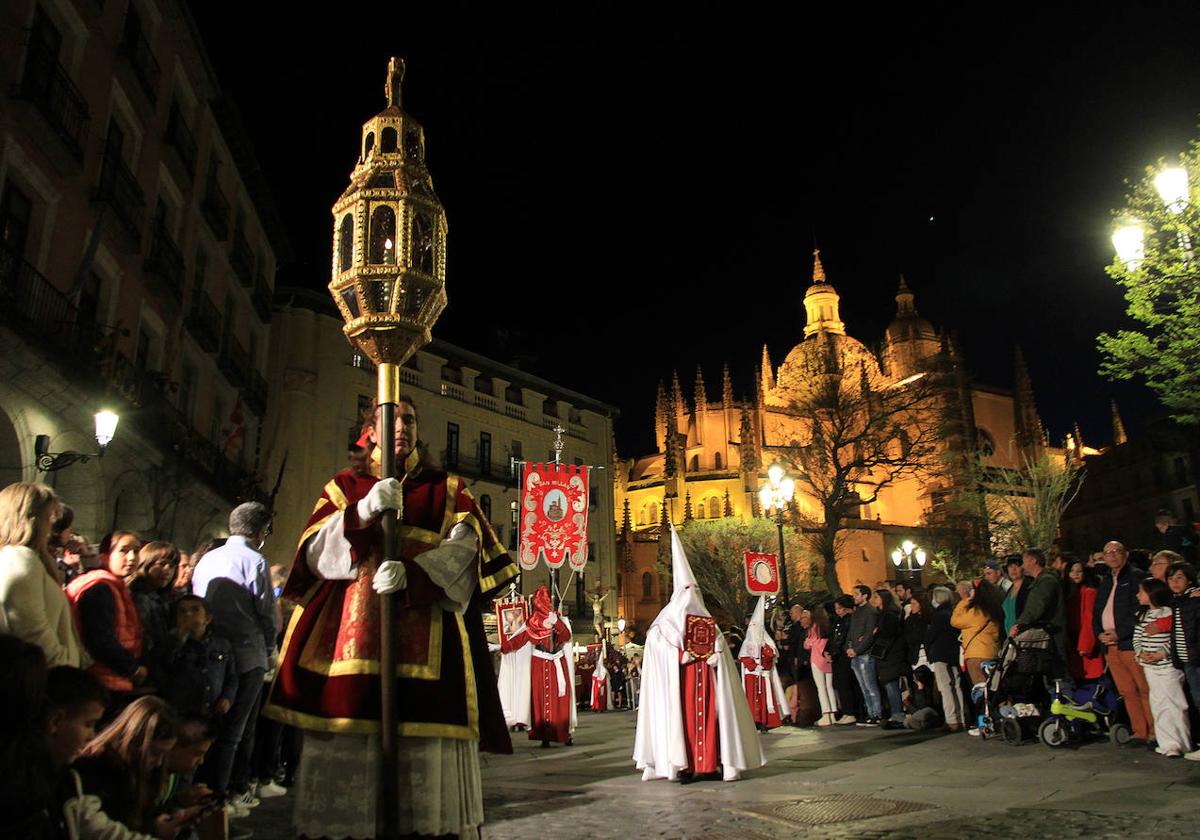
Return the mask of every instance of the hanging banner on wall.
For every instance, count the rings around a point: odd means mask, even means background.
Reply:
[[[746,551],[744,557],[746,589],[753,595],[777,595],[780,590],[779,570],[776,555],[771,553],[763,553]]]
[[[540,558],[552,569],[558,569],[566,562],[576,571],[582,570],[587,563],[589,494],[588,471],[587,466],[526,463],[522,480],[522,519],[520,535],[520,566],[526,570],[535,569]]]

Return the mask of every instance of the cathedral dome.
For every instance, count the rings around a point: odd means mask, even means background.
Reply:
[[[853,377],[854,382],[860,381],[864,368],[868,377],[873,380],[882,376],[879,363],[874,354],[858,340],[845,334],[821,331],[811,336],[792,349],[779,368],[776,380],[776,391],[802,393],[808,389],[815,377],[834,375]]]

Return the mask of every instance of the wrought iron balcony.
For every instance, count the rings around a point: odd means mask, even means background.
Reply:
[[[150,44],[142,31],[131,31],[127,29],[118,51],[128,62],[143,91],[151,103],[156,103],[162,73],[161,68],[153,54]]]
[[[29,45],[24,73],[15,95],[32,103],[76,162],[82,162],[87,127],[90,117],[86,100],[58,62],[55,54],[39,41],[33,40]]]
[[[13,327],[35,339],[39,339],[73,361],[92,355],[95,336],[95,325],[82,320],[79,312],[70,299],[17,253],[4,245],[0,245],[0,320],[7,320]]]
[[[210,178],[203,198],[200,205],[201,212],[217,241],[223,242],[228,239],[230,231],[230,205],[215,178]]]
[[[272,293],[262,274],[257,274],[255,278],[252,296],[252,303],[260,321],[265,324],[270,323],[272,314]]]
[[[202,349],[211,353],[217,352],[220,346],[221,317],[209,294],[200,290],[193,291],[191,308],[186,317],[186,326]]]
[[[235,231],[229,257],[230,263],[241,284],[245,288],[251,288],[254,281],[254,257],[249,245],[241,231]]]
[[[176,153],[189,182],[194,175],[198,153],[195,139],[184,119],[177,103],[172,103],[168,119],[165,137],[166,144]]]
[[[148,280],[154,285],[166,290],[177,300],[182,300],[184,269],[183,257],[164,226],[161,222],[155,224],[151,246],[144,267]]]
[[[222,346],[218,360],[218,366],[229,382],[237,389],[246,386],[249,369],[248,359],[246,351],[234,337],[227,336]]]
[[[96,199],[107,203],[118,221],[135,244],[140,247],[141,234],[144,220],[144,195],[133,174],[122,159],[119,149],[109,143],[105,151],[99,181],[95,195]]]

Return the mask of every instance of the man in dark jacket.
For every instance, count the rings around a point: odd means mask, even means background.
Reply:
[[[874,643],[879,617],[878,611],[869,604],[871,589],[867,586],[859,584],[851,591],[855,602],[855,610],[851,616],[845,647],[846,656],[850,659],[853,671],[863,695],[867,713],[867,725],[879,725],[882,714],[882,701],[874,659],[869,655]]]
[[[827,647],[831,655],[835,691],[838,701],[840,716],[834,720],[838,724],[852,724],[866,718],[860,690],[852,670],[851,661],[846,654],[846,643],[851,617],[854,611],[854,599],[847,594],[838,597],[834,603],[834,614],[830,617],[831,627],[831,637]]]
[[[1153,736],[1153,717],[1150,707],[1148,685],[1141,665],[1137,662],[1133,649],[1133,635],[1138,607],[1137,594],[1140,583],[1148,575],[1129,564],[1129,552],[1120,542],[1112,541],[1105,545],[1104,558],[1111,574],[1101,574],[1093,615],[1093,628],[1099,640],[1105,647],[1106,664],[1124,701],[1134,735],[1128,744],[1145,745]]]
[[[1023,630],[1039,626],[1051,636],[1055,658],[1054,677],[1063,683],[1063,691],[1069,694],[1073,688],[1067,669],[1067,654],[1065,604],[1062,583],[1056,572],[1047,568],[1047,559],[1039,548],[1029,548],[1023,554],[1023,571],[1029,581],[1025,601],[1010,632],[1015,637]]]

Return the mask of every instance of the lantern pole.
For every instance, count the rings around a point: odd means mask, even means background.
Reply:
[[[561,594],[558,588],[558,569],[550,567],[547,559],[550,589],[552,597],[552,604],[557,612],[561,610]],[[560,424],[556,424],[553,430],[556,436],[553,445],[556,470],[561,467],[564,444],[562,435],[565,430]]]
[[[393,838],[399,834],[398,791],[398,722],[396,688],[397,655],[395,633],[394,594],[380,595],[381,747],[382,824],[384,837]],[[377,435],[381,456],[381,479],[396,476],[395,430],[396,407],[399,401],[399,365],[385,362],[378,365],[378,392],[379,424]],[[381,519],[383,535],[383,562],[398,560],[397,517],[386,511]]]

